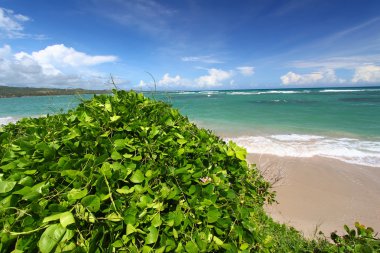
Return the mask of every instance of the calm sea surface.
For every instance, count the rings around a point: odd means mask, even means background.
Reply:
[[[161,93],[155,94],[155,98],[171,103],[192,121],[202,127],[209,128],[226,139],[232,140],[245,147],[250,152],[285,156],[306,157],[319,156],[335,158],[346,162],[376,167],[380,167],[380,87],[370,88],[351,88],[272,90],[244,90],[222,91],[178,92]],[[0,98],[0,124],[12,122],[22,117],[35,116],[58,113],[69,109],[77,105],[80,100],[78,96],[49,96],[45,97]],[[80,97],[87,99],[92,97],[87,95]],[[145,93],[151,97],[152,93]]]

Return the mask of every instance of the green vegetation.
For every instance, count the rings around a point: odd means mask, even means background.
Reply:
[[[40,118],[24,119],[15,124],[9,124],[0,129],[0,252],[138,252],[313,252],[370,252],[380,248],[370,229],[357,225],[357,232],[348,229],[348,236],[340,237],[334,234],[334,245],[324,241],[308,241],[293,229],[275,222],[264,213],[263,204],[274,200],[274,194],[269,191],[270,186],[255,168],[248,166],[245,160],[246,151],[231,142],[227,144],[218,137],[206,130],[198,128],[164,102],[150,100],[135,92],[114,91],[113,95],[101,95],[80,104],[77,108],[66,113]]]
[[[41,96],[60,95],[64,95],[87,94],[101,94],[110,93],[110,91],[108,90],[96,90],[74,89],[63,89],[41,88],[19,87],[0,86],[0,98],[10,97],[33,96]]]

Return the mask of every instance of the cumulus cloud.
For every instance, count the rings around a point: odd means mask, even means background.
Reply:
[[[206,75],[202,75],[196,78],[192,79],[183,78],[179,75],[170,75],[169,73],[165,73],[161,79],[157,83],[157,90],[174,89],[206,89],[220,87],[231,87],[235,85],[236,81],[231,78],[239,74],[246,76],[254,74],[254,67],[247,66],[243,66],[230,70],[225,70],[214,68],[206,69],[208,68],[199,68],[199,69],[208,71]],[[142,79],[136,87],[143,89],[152,89],[154,86],[154,84],[150,82],[146,82]]]
[[[243,66],[235,68],[240,72],[240,74],[247,76],[250,76],[254,74],[254,67],[250,66]]]
[[[215,87],[223,85],[223,81],[229,79],[233,76],[233,72],[231,71],[225,71],[220,69],[210,68],[212,69],[208,69],[208,75],[201,76],[195,80],[199,87]]]
[[[181,78],[179,75],[172,76],[171,77],[169,73],[165,73],[163,77],[158,81],[157,85],[157,89],[161,90],[168,89],[177,89],[180,87],[190,87],[190,81],[186,79]],[[154,83],[150,82],[145,82],[144,80],[140,80],[139,85],[138,83],[137,88],[146,89],[151,89],[154,87]]]
[[[143,80],[140,80],[139,84],[136,86],[139,88],[145,88],[149,85]]]
[[[179,75],[175,75],[173,76],[168,73],[165,73],[162,78],[158,81],[157,85],[157,89],[160,90],[171,89],[169,90],[186,89],[205,89],[218,87],[223,86],[233,85],[234,81],[229,79],[234,75],[233,70],[227,71],[213,68],[211,69],[206,69],[209,73],[194,79],[183,78]],[[152,89],[154,86],[154,84],[150,82],[146,82],[142,79],[139,84],[135,87],[143,89]]]
[[[168,86],[173,85],[181,85],[181,81],[182,81],[180,76],[178,75],[177,75],[173,77],[170,76],[169,73],[166,73],[163,77],[158,83],[160,85]]]
[[[367,82],[369,83],[380,82],[380,66],[370,65],[366,65],[368,66],[362,66],[355,69],[355,72],[352,82],[356,83],[359,82]]]
[[[281,78],[282,84],[287,85],[299,85],[320,84],[324,84],[339,83],[344,82],[344,80],[337,77],[334,70],[332,69],[325,69],[323,70],[306,74],[298,74],[293,72],[289,72],[285,75],[281,76]]]
[[[11,47],[9,45],[5,45],[1,48],[0,49],[0,59],[9,57],[11,54]]]
[[[30,20],[30,18],[26,16],[19,14],[14,13],[14,11],[0,7],[0,39],[1,37],[12,38],[20,38],[26,36],[23,32],[24,28],[23,23]]]
[[[30,56],[42,65],[47,64],[76,67],[81,66],[88,66],[100,64],[109,62],[113,62],[117,60],[117,57],[111,55],[107,56],[94,56],[88,55],[82,52],[79,52],[74,49],[70,47],[66,47],[65,45],[61,44],[49,46],[42,50],[35,52],[28,56]],[[22,52],[21,54],[26,54]]]
[[[90,67],[98,64],[117,61],[117,57],[113,56],[94,56],[83,53],[67,47],[63,45],[55,45],[49,46],[42,50],[30,53],[22,52],[12,53],[10,45],[5,45],[0,50],[0,84],[5,85],[32,86],[61,87],[90,87],[94,88],[94,85],[102,85],[104,81],[104,77],[100,74],[92,70]]]

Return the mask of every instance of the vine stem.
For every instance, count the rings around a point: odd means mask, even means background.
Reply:
[[[116,212],[119,216],[121,216],[117,209],[113,198],[111,189],[108,181],[105,175],[104,174],[103,172],[103,176],[105,180],[106,184],[107,185],[110,196],[110,199]]]
[[[10,231],[8,232],[12,235],[23,235],[30,234],[43,229],[49,226],[50,225],[46,225],[44,226],[43,226],[33,230],[24,232],[14,232]]]

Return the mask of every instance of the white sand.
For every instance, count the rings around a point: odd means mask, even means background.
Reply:
[[[277,221],[291,225],[308,237],[313,237],[316,230],[324,232],[328,237],[334,231],[343,232],[343,224],[353,227],[356,220],[367,226],[370,226],[380,233],[380,168],[368,167],[345,163],[338,160],[320,157],[304,158],[281,157],[266,155],[261,156],[250,153],[247,158],[248,162],[257,164],[259,169],[264,172],[266,178],[272,180],[280,176],[281,180],[274,184],[273,190],[277,192],[277,203],[266,207],[267,212]]]

